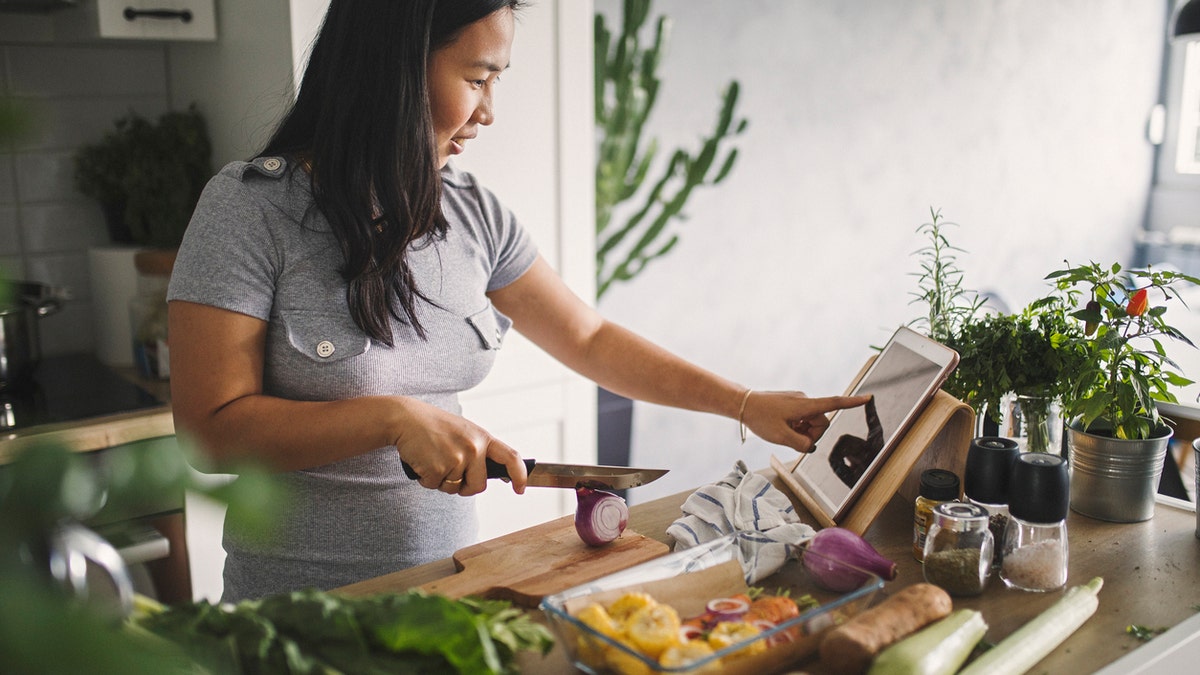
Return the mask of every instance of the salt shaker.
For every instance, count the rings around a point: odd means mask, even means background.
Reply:
[[[1010,516],[1005,532],[1000,576],[1007,586],[1023,590],[1041,592],[1060,589],[1066,584],[1068,569],[1068,544],[1066,520],[1069,506],[1069,479],[1066,462],[1062,457],[1043,453],[1023,453],[1015,460],[1010,478],[1009,505]]]
[[[969,502],[983,507],[989,512],[989,527],[997,544],[993,562],[998,565],[1002,557],[1002,543],[1009,515],[1009,482],[1013,464],[1020,452],[1018,443],[1011,438],[985,436],[972,440],[967,457],[964,478],[964,494]]]
[[[987,509],[974,503],[946,502],[936,506],[932,513],[932,523],[928,532],[924,552],[924,577],[926,581],[941,587],[952,595],[961,596],[979,595],[985,588],[990,573],[993,557],[994,539],[989,527],[989,513]]]

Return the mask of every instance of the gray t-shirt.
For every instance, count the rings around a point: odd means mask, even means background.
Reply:
[[[418,315],[428,337],[422,341],[408,325],[392,319],[393,349],[369,339],[352,321],[345,297],[346,285],[338,272],[343,259],[327,220],[314,208],[307,175],[278,157],[231,163],[209,182],[194,212],[172,274],[168,297],[240,312],[267,322],[263,393],[294,400],[323,401],[370,395],[407,395],[459,414],[458,393],[480,383],[489,371],[511,321],[492,307],[484,292],[502,288],[526,272],[538,254],[528,234],[494,196],[463,171],[443,170],[442,208],[451,226],[446,237],[416,243],[408,257],[419,290],[433,302],[419,304]],[[477,525],[473,500],[426,489],[404,475],[394,445],[331,464],[279,475],[295,499],[268,546],[250,540],[225,522],[225,601],[232,601],[312,586],[327,589],[443,558],[476,539]]]

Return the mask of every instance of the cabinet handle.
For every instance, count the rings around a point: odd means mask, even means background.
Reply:
[[[132,7],[125,7],[123,15],[126,20],[131,22],[143,17],[159,19],[178,19],[185,23],[189,23],[193,17],[192,11],[186,9],[182,10],[158,9],[136,9]]]

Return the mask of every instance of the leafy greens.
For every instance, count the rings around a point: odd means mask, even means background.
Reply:
[[[456,600],[417,591],[350,597],[309,589],[223,607],[201,602],[162,608],[134,620],[135,626],[179,644],[198,664],[216,673],[273,673],[306,674],[312,673],[415,674],[457,672],[465,675],[515,672],[511,668],[518,650],[549,651],[554,641],[547,629],[505,601]]]

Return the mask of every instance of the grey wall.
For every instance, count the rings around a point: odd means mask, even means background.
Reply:
[[[194,102],[205,115],[214,149],[213,170],[232,160],[246,157],[265,141],[267,132],[291,96],[292,57],[287,0],[260,0],[253,3],[218,2],[218,41],[197,43],[79,38],[61,29],[61,22],[82,9],[70,9],[55,13],[0,13],[0,95],[14,98],[35,113],[34,132],[9,147],[0,147],[0,271],[8,277],[65,286],[73,296],[61,312],[41,320],[42,346],[47,355],[93,350],[94,345],[92,281],[89,276],[88,248],[110,244],[98,204],[74,191],[72,158],[79,147],[98,141],[117,119],[133,112],[152,119],[169,109],[182,109]]]
[[[949,230],[969,287],[995,290],[1015,308],[1043,293],[1043,276],[1069,260],[1129,261],[1152,179],[1153,148],[1145,139],[1146,116],[1157,98],[1166,19],[1166,3],[1149,0],[754,0],[658,0],[653,7],[675,21],[652,130],[667,148],[690,143],[710,127],[724,83],[739,79],[750,128],[739,142],[742,157],[727,183],[694,196],[678,247],[632,282],[609,292],[599,306],[604,313],[703,365],[754,388],[798,388],[815,395],[839,394],[871,352],[899,325],[920,314],[910,303],[918,267],[912,252],[926,242],[915,232],[935,207],[960,226]],[[718,479],[741,457],[753,467],[766,466],[770,454],[791,454],[755,439],[740,447],[734,421],[640,404],[635,410],[633,464],[672,467],[667,477],[630,495],[639,501]],[[619,0],[597,0],[597,9],[615,17]]]
[[[35,115],[32,133],[9,147],[0,147],[0,270],[10,278],[24,279],[68,287],[74,298],[58,313],[41,320],[42,347],[48,355],[93,349],[92,308],[87,253],[88,247],[108,244],[108,236],[98,204],[76,192],[73,183],[73,156],[79,146],[99,140],[116,119],[132,111],[154,118],[169,108],[165,47],[160,44],[134,43],[56,44],[43,16],[0,14],[0,93],[23,103]]]

